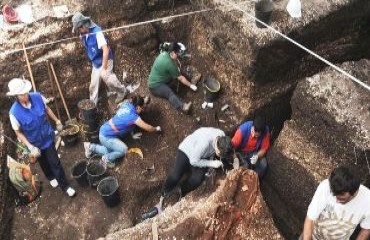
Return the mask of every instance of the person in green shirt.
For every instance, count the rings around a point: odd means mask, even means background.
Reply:
[[[169,48],[168,52],[165,51],[160,53],[159,55],[155,60],[150,73],[148,80],[148,86],[151,93],[155,96],[163,98],[168,99],[171,105],[187,114],[190,110],[191,106],[191,102],[183,103],[181,100],[173,91],[168,85],[172,81],[176,79],[186,86],[187,86],[194,91],[197,91],[197,86],[188,81],[181,73],[179,68],[177,64],[178,60],[178,55],[181,49],[180,45],[177,43],[172,43]]]

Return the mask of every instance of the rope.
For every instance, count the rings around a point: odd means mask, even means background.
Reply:
[[[300,48],[317,58],[323,62],[349,78],[363,87],[367,90],[370,91],[370,86],[363,82],[358,79],[342,69],[317,54],[304,46],[275,29],[254,16],[248,13],[244,10],[238,5],[230,2],[231,1],[225,0],[228,4],[229,5],[242,12],[252,19],[258,22],[263,25],[277,34],[295,45]]]
[[[228,0],[224,0],[229,4],[223,4],[224,7],[231,6],[247,15],[250,18],[258,22],[282,37],[308,53],[317,58],[329,66],[333,68],[361,86],[370,92],[370,86],[367,84],[361,81],[352,75],[317,54],[289,37],[270,26],[265,23],[259,19],[248,13],[236,4],[232,3]],[[176,18],[211,11],[214,9],[204,9],[200,10],[164,17],[158,18],[146,21],[125,25],[118,27],[102,30],[102,32],[111,32],[116,30],[129,28],[147,24],[160,21],[164,21]],[[76,39],[80,37],[71,37],[49,42],[32,45],[25,48],[26,50],[54,44]],[[25,50],[22,47],[17,49],[9,50],[3,51],[5,52],[0,53],[0,56],[7,55]],[[81,37],[87,35],[94,34],[96,33],[90,33],[81,36]]]
[[[103,30],[101,32],[105,33],[106,32],[110,32],[115,31],[120,29],[124,29],[138,26],[143,25],[150,23],[162,21],[167,21],[172,19],[196,14],[210,11],[214,11],[211,9],[202,9],[204,10],[200,10],[189,12],[158,18],[146,21],[139,22],[112,28]],[[95,34],[97,33],[90,33],[79,36],[65,38],[49,42],[42,43],[33,45],[31,45],[25,48],[27,50],[55,44],[64,42],[76,39],[89,35]],[[17,48],[19,49],[7,50],[3,51],[5,52],[0,53],[0,56],[8,55],[19,52],[25,50],[22,48]]]

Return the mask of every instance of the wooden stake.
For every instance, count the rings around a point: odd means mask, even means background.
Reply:
[[[26,50],[25,45],[23,42],[22,44],[24,52],[24,53],[26,60],[27,65],[30,76],[33,89],[33,91],[36,91],[35,81],[34,80],[31,68],[28,57]]]
[[[60,87],[57,77],[55,73],[55,71],[52,63],[50,63],[50,65],[54,78],[55,81],[59,92],[65,109],[69,120],[70,123],[71,121],[71,117],[66,103]]]

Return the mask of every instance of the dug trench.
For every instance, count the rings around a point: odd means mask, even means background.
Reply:
[[[329,134],[336,133],[332,139],[322,138],[317,142],[324,155],[332,156],[334,164],[351,160],[352,145],[343,133],[351,132],[348,126],[340,126],[334,118],[315,106],[310,109],[297,106],[297,102],[307,103],[304,94],[297,93],[297,85],[306,78],[320,73],[326,66],[286,41],[264,36],[265,43],[259,42],[257,37],[262,31],[249,22],[251,30],[243,31],[243,17],[228,11],[213,11],[206,14],[136,27],[109,33],[110,41],[115,51],[115,70],[120,77],[123,71],[129,72],[127,82],[136,81],[141,83],[138,93],[148,95],[146,80],[152,63],[157,53],[158,43],[165,41],[182,41],[193,56],[184,64],[196,67],[204,76],[215,76],[222,84],[222,93],[214,109],[201,110],[203,95],[200,84],[198,92],[194,93],[180,87],[179,93],[182,98],[193,101],[194,109],[191,116],[180,115],[165,101],[155,98],[142,117],[151,124],[161,126],[164,131],[160,134],[144,133],[141,140],[126,139],[128,147],[140,147],[145,158],[130,153],[114,170],[109,170],[109,174],[118,178],[121,204],[113,209],[106,208],[95,189],[78,187],[70,176],[70,169],[77,160],[84,158],[82,143],[60,149],[60,153],[67,175],[79,193],[71,200],[60,191],[52,189],[47,183],[39,169],[40,177],[44,180],[42,196],[27,207],[14,207],[9,186],[6,181],[5,157],[14,147],[2,141],[1,161],[2,165],[1,198],[1,239],[37,239],[41,238],[66,239],[94,239],[130,228],[139,223],[141,214],[154,205],[159,198],[161,187],[172,165],[177,147],[184,137],[200,126],[220,127],[231,135],[238,124],[256,114],[264,114],[270,126],[274,145],[279,141],[280,133],[292,118],[309,122],[314,128]],[[369,9],[368,1],[357,1],[313,22],[289,32],[289,36],[337,64],[348,61],[355,61],[369,57]],[[268,156],[271,160],[269,173],[261,184],[261,190],[279,230],[286,239],[291,239],[299,235],[307,206],[317,184],[312,170],[292,161],[282,154],[278,147],[273,146]],[[78,41],[29,50],[29,56],[38,89],[48,97],[55,96],[51,90],[45,60],[53,62],[55,68],[73,116],[78,116],[77,102],[88,97],[90,68],[82,46]],[[109,17],[100,15],[91,5],[79,10],[88,10],[98,23],[107,28],[193,10],[200,6],[181,1],[170,8],[165,5],[145,6],[144,1],[123,7],[115,7],[113,0]],[[38,34],[38,38],[29,40],[27,44],[56,40],[70,34],[69,18],[63,19],[46,18],[36,23],[26,31],[18,33],[15,46],[30,36]],[[16,53],[5,57],[1,62],[1,88],[5,94],[7,82],[13,77],[28,76],[22,54]],[[8,99],[1,102],[1,121],[7,134],[12,134],[6,112],[12,102]],[[195,201],[211,194],[218,186],[204,184],[190,196]],[[107,99],[103,89],[98,107],[100,123],[109,118]],[[201,232],[194,219],[193,225],[188,222],[172,234],[179,236],[194,236],[189,229],[193,227],[194,232]],[[365,178],[365,156],[359,155],[359,173]],[[274,21],[284,21],[286,17],[279,11],[273,17]],[[229,114],[219,111],[224,104],[231,105]],[[300,132],[311,132],[309,127],[297,124]],[[227,217],[221,208],[219,219]],[[126,9],[136,9],[134,14]],[[219,179],[226,178],[220,172]],[[67,118],[62,110],[62,119]],[[155,171],[148,171],[153,165]],[[302,115],[309,119],[301,120]],[[50,106],[55,110],[55,103]],[[50,36],[47,31],[55,33]],[[53,29],[47,26],[53,24]]]

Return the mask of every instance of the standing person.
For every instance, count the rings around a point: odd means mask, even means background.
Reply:
[[[92,63],[92,67],[91,80],[89,89],[90,95],[90,100],[97,104],[98,100],[98,96],[100,81],[100,77],[105,82],[110,92],[117,94],[116,103],[121,102],[127,94],[127,91],[124,85],[119,81],[117,77],[113,72],[113,54],[112,49],[108,46],[107,41],[100,27],[93,22],[90,17],[86,17],[79,12],[76,12],[72,18],[73,29],[72,30],[73,34],[77,30],[79,31],[82,42],[86,49],[87,54]]]
[[[241,165],[251,168],[257,173],[261,180],[264,176],[268,167],[267,161],[265,156],[270,146],[270,135],[268,126],[267,126],[264,118],[260,116],[256,116],[253,121],[248,121],[242,124],[237,130],[232,139],[233,145],[241,159],[240,160],[242,161]]]
[[[15,96],[16,100],[13,104],[9,112],[11,125],[19,140],[26,145],[30,152],[30,155],[37,159],[46,177],[50,182],[51,186],[55,188],[59,185],[61,189],[71,197],[75,195],[75,190],[70,187],[66,177],[55,147],[54,140],[54,132],[48,120],[48,117],[54,121],[59,132],[63,127],[61,121],[57,118],[53,112],[46,104],[46,99],[38,92],[29,93],[32,87],[30,81],[18,78],[14,78],[8,84],[9,92],[7,92],[7,96]]]
[[[161,126],[154,127],[148,124],[141,119],[139,115],[144,109],[146,107],[147,103],[143,97],[139,96],[134,96],[129,100],[125,100],[120,106],[116,114],[110,120],[106,122],[100,127],[99,138],[101,145],[87,142],[84,143],[85,153],[86,157],[89,158],[93,152],[102,155],[102,161],[108,168],[115,168],[115,162],[117,159],[122,157],[126,154],[128,147],[120,138],[133,131],[136,126],[149,132],[155,132],[153,131],[161,132]]]
[[[180,45],[177,43],[172,43],[170,46],[168,51],[162,51],[159,55],[155,60],[150,72],[148,80],[148,86],[151,93],[155,96],[167,99],[171,104],[175,108],[187,114],[189,113],[191,106],[191,102],[183,103],[177,95],[173,91],[168,85],[171,82],[176,79],[177,80],[194,91],[198,91],[196,85],[192,84],[182,75],[181,75],[179,67],[176,63],[179,63],[178,56],[181,49]]]
[[[214,157],[217,156],[221,158],[225,158],[231,155],[233,150],[231,140],[222,130],[215,128],[207,127],[203,127],[198,129],[184,139],[180,144],[177,151],[176,156],[175,164],[165,182],[162,192],[162,199],[175,188],[186,172],[191,172],[190,177],[185,182],[181,184],[180,189],[181,195],[184,196],[191,191],[197,188],[202,182],[209,167],[210,168],[220,168],[223,164],[221,160],[215,160]]]
[[[303,234],[300,239],[308,240],[312,239],[316,240],[349,239],[357,226],[360,225],[361,229],[356,239],[359,240],[365,240],[370,239],[370,190],[364,186],[360,184],[360,180],[357,175],[352,172],[349,168],[342,166],[333,170],[329,178],[321,182],[318,187],[308,208],[307,216],[305,220]]]

